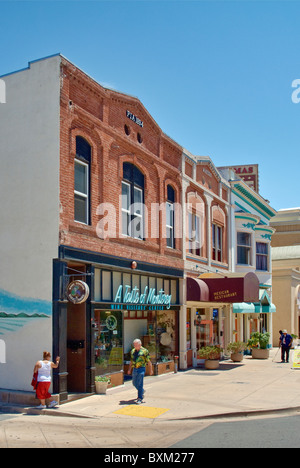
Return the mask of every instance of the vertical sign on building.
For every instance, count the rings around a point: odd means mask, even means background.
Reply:
[[[258,193],[259,191],[259,181],[258,164],[254,164],[252,165],[246,165],[236,166],[232,167],[232,168],[238,176],[239,177],[251,188],[256,192]]]

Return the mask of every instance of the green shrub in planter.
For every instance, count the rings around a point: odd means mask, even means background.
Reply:
[[[231,360],[234,362],[241,362],[243,359],[244,350],[247,348],[247,344],[243,342],[238,341],[236,342],[232,342],[227,345],[227,353],[228,351],[231,355]]]
[[[205,361],[205,368],[208,370],[214,370],[218,368],[219,366],[219,362],[223,349],[217,346],[205,346],[207,347],[200,348],[198,352],[198,358],[200,359],[204,359]]]
[[[96,376],[95,379],[95,385],[96,393],[99,394],[106,394],[106,391],[108,386],[111,382],[110,377],[108,376]]]
[[[110,377],[108,376],[96,376],[95,378],[95,382],[108,382],[106,383],[110,384]]]
[[[248,340],[247,347],[252,348],[250,349],[256,348],[263,349],[267,349],[267,347],[269,343],[270,337],[270,333],[266,332],[266,333],[255,332],[251,334],[251,338]]]
[[[236,342],[230,342],[227,346],[227,351],[232,354],[235,354],[243,352],[247,347],[247,344],[243,342],[238,341]]]
[[[219,360],[223,349],[217,346],[205,346],[207,347],[200,348],[198,351],[198,355],[199,359],[212,360]]]
[[[251,334],[251,337],[248,341],[247,346],[248,347],[253,350],[252,351],[252,357],[255,359],[268,359],[269,357],[269,349],[267,349],[269,342],[270,337],[270,333],[266,332],[266,333],[255,332]]]

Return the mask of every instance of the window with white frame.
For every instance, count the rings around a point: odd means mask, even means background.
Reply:
[[[243,265],[251,265],[252,248],[251,243],[251,233],[239,232],[237,234],[237,263]]]
[[[90,195],[89,197],[90,189],[90,170],[91,148],[87,141],[81,137],[76,137],[76,158],[74,162],[74,220],[85,224],[89,224],[90,212]]]
[[[200,221],[201,223],[200,217],[193,213],[188,213],[188,223],[189,233],[188,231],[189,239],[189,252],[195,255],[200,256],[202,255],[201,248],[201,246]]]
[[[169,185],[167,187],[167,192],[166,213],[166,229],[167,247],[171,248],[175,248],[175,235],[174,231],[175,217],[174,209],[175,197],[175,192],[173,188]]]
[[[223,256],[223,228],[217,224],[213,224],[212,227],[212,259],[216,261],[222,262]]]
[[[122,234],[126,236],[130,236],[130,223],[131,217],[130,213],[131,201],[130,184],[127,184],[129,183],[123,181],[122,184]]]
[[[132,212],[133,214],[133,218],[131,224],[131,236],[137,239],[144,239],[144,232],[143,199],[143,192],[142,188],[134,187],[134,200]]]
[[[269,260],[269,256],[268,251],[269,253],[269,247],[267,243],[263,242],[256,242],[256,269],[260,271],[268,271],[269,267],[268,268]]]
[[[144,176],[132,163],[123,163],[123,170],[122,193],[122,235],[143,240],[144,238]]]

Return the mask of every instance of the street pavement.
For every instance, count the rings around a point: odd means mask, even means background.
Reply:
[[[69,447],[113,447],[126,448],[155,447],[166,448],[203,429],[217,419],[248,416],[275,415],[286,415],[287,412],[300,411],[300,369],[293,369],[291,364],[281,363],[277,349],[273,349],[268,360],[255,360],[246,355],[242,363],[234,363],[229,360],[221,362],[219,369],[210,371],[200,368],[145,379],[145,404],[135,405],[136,391],[130,381],[121,387],[108,390],[106,395],[95,395],[63,404],[56,409],[38,410],[34,408],[19,408],[2,405],[2,414],[20,412],[19,416],[0,421],[0,448],[16,446]]]

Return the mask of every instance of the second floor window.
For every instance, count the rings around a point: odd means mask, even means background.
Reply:
[[[222,242],[223,235],[223,231],[222,227],[216,224],[212,224],[212,259],[216,261],[222,262],[223,256],[223,240]]]
[[[189,241],[189,252],[195,255],[200,256],[201,256],[201,245],[200,224],[200,217],[193,213],[189,213],[188,216]]]
[[[129,163],[124,163],[123,168],[122,197],[122,234],[129,237],[144,240],[144,235],[144,177],[137,167]]]
[[[251,265],[251,257],[252,253],[251,244],[251,234],[242,232],[238,232],[237,235],[237,262],[238,264],[247,265]]]
[[[266,243],[257,242],[256,245],[256,269],[262,271],[268,271],[268,244]]]
[[[166,213],[166,229],[167,247],[171,248],[175,248],[175,238],[174,229],[175,217],[174,210],[175,196],[175,192],[173,188],[169,185],[168,184],[167,191]]]
[[[85,224],[89,224],[90,214],[90,173],[91,151],[91,147],[85,139],[81,137],[76,137],[76,158],[74,164],[74,220]]]

